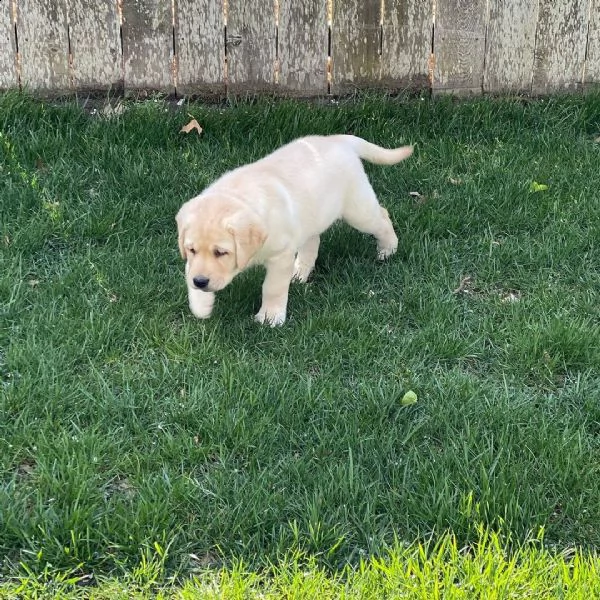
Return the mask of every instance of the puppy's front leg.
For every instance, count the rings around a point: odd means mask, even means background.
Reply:
[[[286,252],[268,260],[265,265],[266,267],[266,275],[262,289],[262,304],[260,309],[254,318],[260,323],[268,323],[273,327],[284,323],[286,316],[288,296],[289,288],[294,268],[294,261],[295,257],[293,252]]]
[[[207,292],[188,286],[188,292],[189,304],[191,312],[198,318],[204,319],[210,317],[214,305],[215,295],[213,292]]]

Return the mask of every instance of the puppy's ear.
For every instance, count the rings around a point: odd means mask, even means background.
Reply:
[[[189,219],[189,211],[185,205],[179,210],[176,216],[176,221],[178,229],[178,243],[181,256],[185,259],[186,256],[185,251],[184,242],[185,234],[187,227]]]
[[[236,259],[237,267],[240,271],[245,268],[256,253],[262,246],[267,238],[267,234],[262,224],[256,216],[243,212],[230,217],[225,225],[228,232],[233,236],[236,250]]]

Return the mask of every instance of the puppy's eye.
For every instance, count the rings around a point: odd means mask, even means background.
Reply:
[[[216,248],[213,251],[213,255],[217,258],[219,258],[228,254],[228,252],[227,251]]]
[[[187,250],[191,253],[190,254],[194,255],[196,254],[196,250],[194,248],[190,248]]]

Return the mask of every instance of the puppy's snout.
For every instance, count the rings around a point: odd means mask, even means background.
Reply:
[[[199,275],[200,276],[195,276],[193,279],[193,283],[196,288],[201,289],[206,289],[208,286],[209,282],[209,278]]]

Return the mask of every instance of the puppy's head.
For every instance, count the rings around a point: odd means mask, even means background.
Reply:
[[[244,269],[262,246],[266,238],[266,232],[258,216],[242,202],[231,198],[221,197],[215,194],[206,197],[200,196],[184,204],[176,216],[178,231],[179,248],[182,256],[186,261],[186,277],[188,286],[206,291],[215,292],[224,288],[238,273]]]

